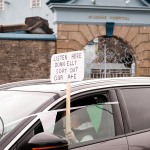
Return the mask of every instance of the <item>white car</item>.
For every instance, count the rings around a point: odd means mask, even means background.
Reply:
[[[127,78],[120,78],[102,79],[88,80],[80,82],[71,83],[71,110],[69,122],[71,128],[69,138],[66,134],[66,124],[64,112],[66,111],[66,84],[53,84],[47,79],[28,81],[24,81],[0,85],[0,150],[42,150],[53,149],[58,150],[62,149],[87,150],[113,150],[111,149],[120,150],[139,150],[150,149],[150,141],[149,143],[150,135],[150,78],[142,77],[131,77]],[[81,125],[72,126],[72,123],[77,117]]]

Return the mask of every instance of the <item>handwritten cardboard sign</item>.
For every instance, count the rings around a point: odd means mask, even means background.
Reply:
[[[51,81],[52,83],[67,82],[78,81],[82,81],[84,77],[84,52],[82,51],[72,51],[74,52],[62,53],[58,54],[54,54],[51,59]]]

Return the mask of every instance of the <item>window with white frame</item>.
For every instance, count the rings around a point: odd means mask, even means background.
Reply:
[[[41,0],[31,0],[31,7],[41,7]]]
[[[0,0],[0,11],[3,10],[4,10],[4,0]]]

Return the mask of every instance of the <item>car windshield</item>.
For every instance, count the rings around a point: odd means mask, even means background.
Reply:
[[[21,91],[0,91],[0,107],[1,105],[0,112],[0,138],[2,137],[11,131],[19,122],[15,123],[12,122],[14,122],[29,115],[41,105],[50,99],[55,95],[51,93],[29,92]]]

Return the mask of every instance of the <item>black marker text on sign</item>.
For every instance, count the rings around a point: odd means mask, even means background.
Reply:
[[[72,51],[74,52],[62,53],[53,55],[51,59],[51,81],[56,83],[57,82],[63,82],[78,81],[83,80],[84,76],[84,52],[82,51]]]

